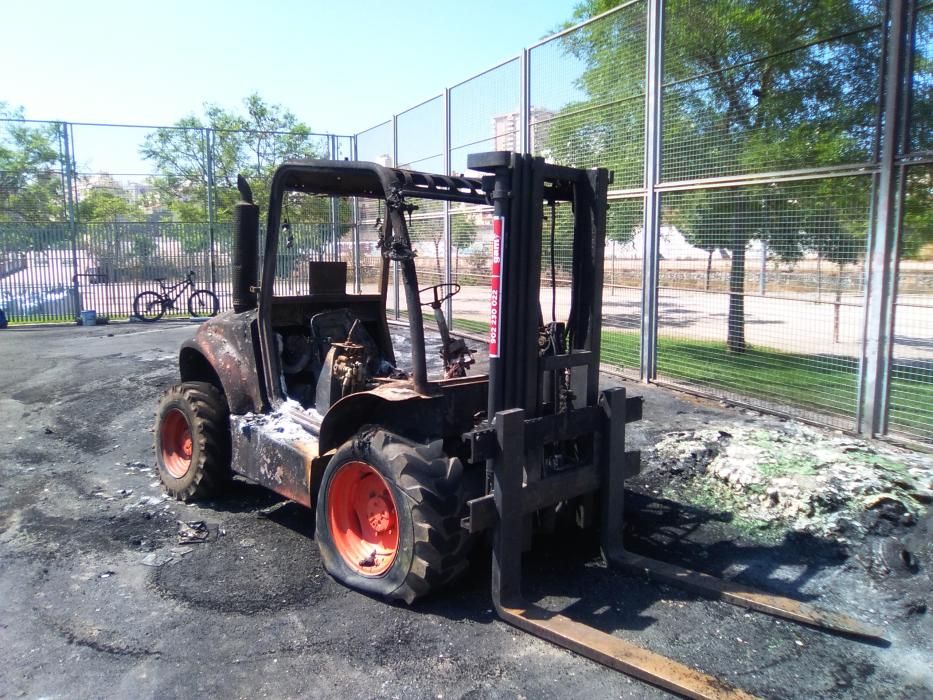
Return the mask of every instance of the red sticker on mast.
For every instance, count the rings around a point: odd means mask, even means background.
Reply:
[[[504,233],[504,217],[497,216],[493,218],[493,250],[491,276],[490,303],[489,358],[499,358],[498,346],[500,338],[501,300],[500,296],[501,282],[501,263],[502,241]]]

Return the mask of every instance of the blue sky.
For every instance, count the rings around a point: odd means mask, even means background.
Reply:
[[[249,92],[257,91],[268,100],[286,106],[317,131],[353,133],[379,122],[512,55],[546,35],[570,17],[575,0],[472,0],[468,2],[405,0],[395,2],[355,1],[186,2],[167,0],[158,3],[87,0],[83,2],[8,2],[4,9],[4,39],[0,46],[0,65],[4,66],[0,100],[25,107],[28,118],[136,124],[169,124],[211,102],[233,107]]]

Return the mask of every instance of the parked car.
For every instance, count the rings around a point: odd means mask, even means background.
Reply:
[[[26,319],[36,316],[64,318],[70,318],[76,315],[70,290],[61,285],[55,287],[34,289],[21,291],[17,290],[3,290],[0,294],[0,304],[9,319],[14,320]]]

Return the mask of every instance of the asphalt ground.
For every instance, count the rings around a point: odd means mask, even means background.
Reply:
[[[346,589],[329,579],[319,562],[309,511],[239,480],[225,499],[191,506],[164,499],[155,476],[152,425],[158,396],[177,379],[176,352],[192,323],[0,330],[0,419],[4,445],[0,464],[0,697],[347,697],[452,698],[475,697],[668,697],[665,693],[520,632],[495,618],[490,598],[488,556],[478,554],[470,574],[457,585],[413,606],[389,604]],[[657,497],[649,473],[633,488],[626,538],[631,548],[656,557],[682,561],[854,616],[884,628],[892,644],[878,647],[822,632],[605,569],[591,540],[572,535],[538,540],[524,561],[526,596],[543,605],[716,676],[759,696],[779,698],[917,698],[933,696],[933,623],[925,610],[930,598],[929,563],[919,554],[919,575],[874,579],[854,554],[827,542],[791,538],[770,548],[744,543],[729,528],[729,514],[685,509]],[[776,421],[658,389],[629,384],[631,392],[645,395],[645,420],[628,428],[632,446],[648,447],[663,433],[711,425],[724,418],[761,422]],[[206,542],[179,544],[178,522],[205,521],[209,534]]]

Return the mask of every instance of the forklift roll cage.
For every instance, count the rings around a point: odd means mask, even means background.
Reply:
[[[271,301],[274,295],[274,283],[283,199],[289,191],[321,196],[370,198],[384,200],[387,206],[387,215],[381,244],[392,248],[383,257],[380,276],[379,293],[383,310],[386,303],[389,262],[395,260],[401,263],[408,305],[412,345],[412,378],[415,391],[426,395],[432,392],[427,381],[423,335],[424,329],[410,239],[404,214],[413,210],[405,198],[412,197],[482,205],[488,203],[480,179],[438,175],[381,166],[375,163],[308,159],[288,162],[277,168],[271,185],[264,262],[261,276],[258,315],[261,346],[268,361],[264,364],[266,386],[276,387],[278,372],[276,353],[272,352]],[[274,405],[282,401],[273,399],[277,392],[273,390],[270,397]]]

